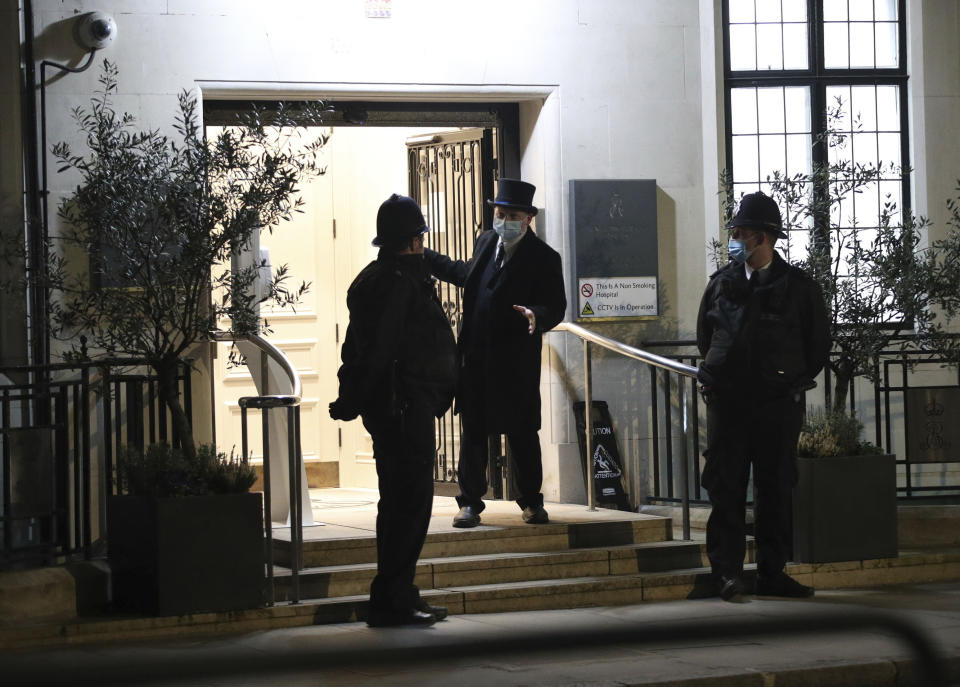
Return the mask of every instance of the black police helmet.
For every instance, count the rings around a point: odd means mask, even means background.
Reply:
[[[783,231],[781,214],[779,208],[774,200],[762,192],[758,191],[754,193],[745,195],[741,199],[736,215],[725,225],[728,230],[738,227],[743,227],[765,231],[773,234],[781,238],[787,238],[787,234]]]
[[[393,194],[381,204],[377,216],[376,235],[371,244],[375,246],[389,246],[399,244],[408,239],[429,231],[420,208],[416,201],[409,197],[397,194]]]

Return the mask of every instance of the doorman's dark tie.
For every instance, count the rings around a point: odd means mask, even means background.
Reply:
[[[495,259],[495,266],[498,271],[503,268],[504,256],[504,247],[502,243],[498,243],[497,248]]]

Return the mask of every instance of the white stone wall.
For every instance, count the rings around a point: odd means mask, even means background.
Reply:
[[[719,59],[719,0],[491,0],[481,3],[458,0],[394,0],[392,19],[366,19],[362,0],[273,0],[35,0],[36,57],[78,64],[83,55],[70,35],[76,16],[95,9],[115,15],[118,39],[98,56],[117,62],[121,73],[117,106],[137,114],[143,126],[169,127],[180,89],[206,89],[207,95],[228,85],[253,93],[345,94],[360,90],[404,101],[427,91],[435,98],[521,101],[521,174],[539,186],[535,202],[545,209],[541,233],[562,254],[569,270],[568,181],[589,178],[648,178],[657,180],[658,192],[662,317],[658,320],[596,328],[634,344],[647,339],[686,338],[693,334],[698,301],[709,270],[706,242],[717,234],[716,172],[722,165],[722,68]],[[958,0],[908,0],[913,136],[917,209],[925,210],[949,195],[960,172],[956,127],[960,120],[960,69],[957,46]],[[581,398],[581,346],[568,335],[550,334],[544,378],[545,493],[549,500],[582,492],[570,411],[571,393]],[[48,88],[48,141],[76,140],[70,109],[88,102],[100,71],[51,79]],[[636,425],[636,418],[623,416],[635,392],[619,372],[631,364],[619,363],[599,376],[593,396],[610,402],[615,421]],[[52,173],[51,209],[76,180]],[[642,432],[628,439],[640,446],[644,440]],[[641,460],[644,451],[621,447]]]

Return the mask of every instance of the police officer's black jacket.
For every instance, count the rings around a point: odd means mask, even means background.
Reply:
[[[697,326],[697,345],[704,359],[700,366],[699,380],[716,392],[736,391],[769,398],[780,396],[810,384],[826,363],[831,346],[828,315],[821,289],[806,273],[786,262],[775,252],[769,269],[755,271],[748,283],[743,265],[732,262],[711,275],[700,305]]]
[[[342,365],[338,373],[340,384],[340,402],[350,414],[396,414],[406,402],[422,402],[434,415],[439,416],[451,406],[458,372],[456,345],[450,324],[443,311],[434,287],[435,282],[427,272],[421,255],[397,255],[382,249],[378,258],[362,270],[349,287],[347,297],[350,320],[341,352]]]

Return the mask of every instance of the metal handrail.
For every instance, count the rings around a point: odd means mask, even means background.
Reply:
[[[271,514],[271,492],[269,462],[270,458],[268,417],[265,411],[272,408],[287,408],[288,414],[287,432],[289,469],[288,477],[290,510],[291,548],[290,558],[292,603],[299,603],[299,572],[302,566],[302,505],[300,500],[302,452],[300,430],[300,406],[302,395],[302,385],[296,369],[282,351],[267,340],[255,334],[237,335],[231,332],[215,331],[210,334],[214,340],[223,342],[243,340],[254,344],[261,352],[261,381],[266,386],[267,374],[267,357],[273,359],[287,375],[292,387],[292,394],[265,394],[253,397],[241,397],[238,401],[241,411],[241,448],[244,462],[248,455],[247,428],[247,408],[261,409],[263,456],[264,509],[267,567],[268,603],[272,605],[274,601],[273,544]]]
[[[238,335],[228,331],[218,330],[210,333],[213,339],[220,342],[249,341],[255,345],[264,353],[275,361],[283,370],[291,382],[292,388],[292,393],[288,395],[280,395],[262,396],[257,398],[295,399],[296,405],[300,403],[302,395],[302,385],[298,374],[292,364],[282,351],[267,340],[260,336],[255,334]]]
[[[698,369],[689,365],[642,350],[602,335],[574,323],[561,322],[552,331],[565,331],[577,336],[583,341],[584,351],[584,424],[587,484],[587,502],[589,511],[596,510],[594,488],[594,474],[592,462],[593,449],[592,400],[592,385],[590,343],[595,344],[619,354],[686,377],[696,378]],[[681,449],[681,461],[680,480],[683,540],[690,540],[690,506],[687,480],[689,465],[688,449],[689,437],[689,423],[685,384],[679,384],[683,438]]]
[[[585,340],[639,361],[689,377],[697,377],[697,368],[666,357],[660,356],[599,334],[582,326],[568,322],[561,322],[550,331],[567,331]]]

